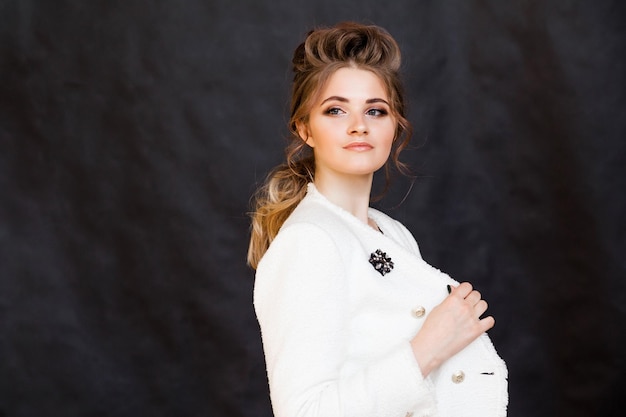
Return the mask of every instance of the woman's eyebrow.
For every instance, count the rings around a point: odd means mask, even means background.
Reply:
[[[346,103],[350,101],[346,98],[339,96],[331,96],[322,101],[320,105],[322,105],[329,101],[333,101],[346,102]]]
[[[339,96],[330,96],[321,102],[320,106],[325,104],[326,102],[330,101],[349,102],[347,98]],[[365,101],[368,104],[381,102],[387,104],[389,107],[389,103],[385,100],[381,98],[372,98]]]
[[[367,105],[368,104],[380,102],[387,104],[389,106],[390,106],[388,102],[385,100],[381,98],[374,98],[366,100]]]

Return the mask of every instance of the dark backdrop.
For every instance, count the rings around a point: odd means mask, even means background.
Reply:
[[[411,119],[415,126],[414,148],[404,155],[418,177],[405,200],[411,181],[400,178],[380,207],[406,224],[415,234],[426,260],[460,280],[471,280],[489,302],[498,324],[490,333],[510,369],[510,417],[617,416],[625,409],[624,362],[626,189],[626,3],[621,0],[565,0],[277,1],[163,1],[0,0],[0,416],[271,416],[259,331],[251,304],[253,273],[246,265],[249,196],[268,170],[282,159],[292,51],[310,27],[351,19],[385,26],[401,44]]]

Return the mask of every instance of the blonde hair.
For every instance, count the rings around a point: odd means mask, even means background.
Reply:
[[[400,49],[390,34],[378,26],[344,22],[330,28],[317,29],[309,32],[304,42],[296,48],[292,61],[294,76],[291,101],[289,126],[291,137],[285,151],[286,161],[270,172],[266,181],[253,196],[253,206],[250,243],[248,253],[248,264],[255,269],[284,222],[306,194],[307,184],[315,179],[315,163],[312,151],[299,136],[297,124],[307,122],[312,107],[326,82],[336,70],[347,66],[371,71],[379,77],[385,86],[390,100],[391,111],[397,122],[396,133],[390,159],[400,172],[405,173],[407,168],[398,159],[400,153],[408,144],[412,128],[405,117],[405,101],[399,73],[401,61]],[[386,187],[389,182],[391,168],[388,160],[385,166]]]

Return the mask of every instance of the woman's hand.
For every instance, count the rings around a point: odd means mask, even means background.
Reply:
[[[496,320],[491,316],[480,318],[485,312],[488,306],[479,292],[473,289],[471,284],[464,282],[452,290],[449,296],[431,311],[420,330],[411,341],[414,354],[424,377],[461,350],[482,334],[494,326]]]

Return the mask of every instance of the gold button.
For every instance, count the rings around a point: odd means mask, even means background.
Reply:
[[[454,372],[452,376],[452,381],[457,384],[463,382],[465,377],[465,376],[464,372],[459,370],[459,371]]]
[[[416,318],[420,318],[424,316],[425,314],[425,309],[423,306],[419,306],[412,310],[412,315]]]

